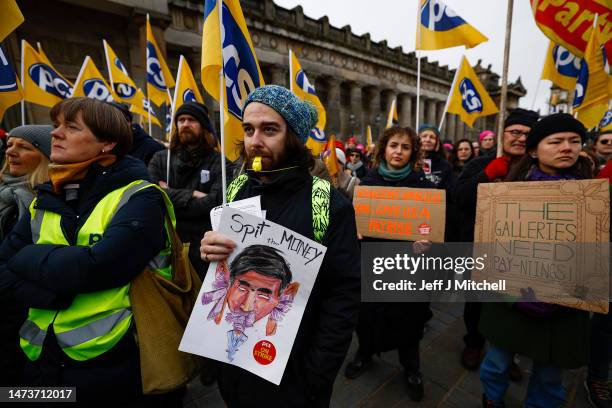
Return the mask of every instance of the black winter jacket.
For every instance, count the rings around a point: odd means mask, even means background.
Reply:
[[[33,244],[29,217],[22,217],[0,248],[0,296],[9,296],[22,306],[46,309],[66,309],[77,294],[109,289],[123,286],[133,280],[166,244],[164,226],[165,206],[162,195],[157,189],[148,188],[135,194],[114,216],[101,239],[92,247],[75,246],[77,232],[95,206],[106,194],[135,180],[148,178],[146,168],[140,160],[127,156],[107,168],[95,164],[91,166],[85,179],[81,181],[77,200],[67,202],[63,196],[55,194],[50,183],[38,186],[37,208],[49,210],[61,215],[61,227],[71,245]],[[105,383],[113,396],[138,394],[138,379],[132,379],[138,372],[138,352],[131,334],[125,336],[114,348],[98,357],[83,363],[72,361],[60,351],[52,331],[44,342],[42,357],[34,363],[38,369],[29,379],[36,377],[36,385],[78,385],[79,399],[85,401],[88,395],[93,398],[103,398]],[[75,383],[61,383],[68,378]],[[75,372],[69,367],[81,366]],[[93,378],[106,378],[97,383]]]
[[[299,407],[328,406],[334,380],[349,347],[356,322],[360,299],[360,254],[356,234],[355,214],[351,203],[339,192],[332,188],[330,202],[330,224],[323,240],[327,251],[307,304],[280,386],[275,385],[237,367],[225,364],[221,365],[219,379],[219,388],[228,406],[235,407],[269,406],[274,407]],[[235,200],[261,195],[262,210],[267,210],[266,218],[314,240],[311,202],[312,192],[312,179],[306,169],[285,170],[273,181],[264,184],[252,174],[237,194]]]
[[[146,167],[155,153],[161,150],[165,150],[163,145],[155,140],[148,134],[144,130],[140,125],[136,124],[131,124],[133,139],[132,149],[127,153],[131,156],[141,160],[144,162]]]
[[[448,189],[452,178],[452,167],[448,161],[443,157],[441,153],[435,152],[428,152],[426,158],[431,160],[431,167],[430,172],[425,172],[426,177],[430,182],[434,184],[435,188],[444,189]]]
[[[484,156],[477,157],[469,161],[464,167],[455,184],[453,194],[454,202],[458,209],[459,217],[459,231],[458,236],[460,242],[473,242],[478,184],[483,183],[489,183],[490,181],[484,171],[488,164],[495,159],[495,156]]]
[[[170,164],[170,175],[169,188],[166,190],[173,204],[177,220],[177,231],[182,241],[190,243],[189,258],[200,275],[204,275],[206,268],[199,255],[199,248],[200,242],[205,232],[211,229],[210,218],[210,211],[222,202],[222,189],[221,156],[216,152],[206,152],[199,150],[189,152],[180,148],[171,153]],[[148,167],[151,178],[154,183],[161,181],[167,181],[167,149],[156,153],[151,160]],[[202,198],[194,198],[192,193],[196,190],[208,194]]]

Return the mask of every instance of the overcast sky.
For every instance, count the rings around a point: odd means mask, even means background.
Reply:
[[[276,4],[290,9],[298,5],[303,7],[305,15],[317,19],[325,15],[329,17],[331,25],[339,27],[349,24],[355,34],[360,35],[369,32],[373,41],[387,40],[390,47],[402,46],[405,52],[414,51],[416,33],[415,28],[418,0],[330,0],[274,0]],[[513,82],[520,76],[522,81],[528,92],[520,101],[520,106],[531,108],[543,65],[548,40],[537,27],[532,16],[529,0],[514,0],[514,7],[509,70],[509,81]],[[492,63],[492,69],[501,75],[502,71],[507,5],[507,0],[442,0],[460,16],[488,37],[489,41],[467,51],[466,54],[471,64],[475,65],[478,59],[482,59],[484,67]],[[422,52],[430,60],[436,60],[452,69],[457,68],[464,50],[463,46],[450,49]],[[546,102],[549,98],[551,82],[542,80],[537,98],[536,107],[546,111]]]

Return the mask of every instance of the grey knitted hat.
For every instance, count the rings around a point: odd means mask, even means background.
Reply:
[[[295,133],[302,143],[305,143],[311,131],[315,126],[318,120],[318,114],[316,108],[311,103],[300,100],[296,95],[286,88],[276,85],[267,85],[251,91],[246,100],[242,111],[243,113],[251,102],[258,102],[266,105],[272,108],[284,118],[288,125]]]
[[[23,125],[13,129],[9,132],[7,140],[13,137],[17,137],[27,141],[43,153],[48,158],[50,158],[51,148],[51,131],[53,131],[53,126],[47,125]]]

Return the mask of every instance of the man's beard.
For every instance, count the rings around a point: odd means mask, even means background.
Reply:
[[[275,158],[269,155],[268,153],[256,150],[247,153],[247,168],[249,169],[253,168],[253,162],[256,157],[262,157],[262,170],[266,171],[277,170],[281,168],[285,167],[286,161],[286,155],[284,151],[279,157]]]
[[[182,145],[190,146],[194,146],[200,144],[202,140],[202,136],[201,135],[197,135],[192,131],[189,129],[185,129],[181,131],[180,131],[178,136],[179,140]]]

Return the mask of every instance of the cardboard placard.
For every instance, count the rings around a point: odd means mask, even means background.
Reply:
[[[355,189],[353,203],[355,209],[358,232],[363,236],[395,240],[415,241],[420,240],[429,240],[433,242],[444,242],[446,206],[446,190],[396,187],[357,186]]]
[[[481,271],[474,270],[472,276],[475,281],[506,279],[506,293],[512,296],[521,297],[521,289],[533,288],[537,300],[579,309],[607,313],[610,288],[609,262],[610,193],[608,179],[533,182],[487,183],[479,185],[474,239],[476,256],[486,255],[486,267]]]

